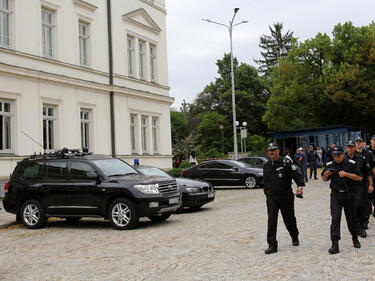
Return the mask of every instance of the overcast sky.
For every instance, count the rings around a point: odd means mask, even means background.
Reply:
[[[201,18],[208,18],[215,21],[227,24],[232,19],[234,7],[240,8],[235,21],[248,20],[249,22],[235,27],[233,35],[233,53],[240,61],[256,66],[252,58],[260,59],[260,50],[258,46],[260,35],[269,34],[268,25],[281,21],[284,25],[284,32],[290,29],[299,40],[304,40],[314,37],[318,32],[325,33],[331,36],[333,28],[336,24],[351,21],[357,26],[367,25],[375,19],[375,0],[316,0],[312,1],[294,0],[281,1],[277,0],[260,1],[242,0],[166,0],[169,79],[171,90],[170,95],[175,98],[175,102],[172,106],[179,109],[183,99],[191,103],[200,91],[218,76],[216,64],[216,60],[223,57],[224,52],[229,53],[229,35],[226,28],[217,25],[202,21]]]

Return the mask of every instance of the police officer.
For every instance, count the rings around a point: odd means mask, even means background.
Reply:
[[[365,212],[366,220],[363,226],[366,230],[368,228],[369,216],[370,218],[371,210],[370,193],[372,193],[374,189],[373,185],[373,181],[371,176],[368,177],[364,175],[363,183],[366,191],[365,194]],[[363,148],[364,147],[364,143],[362,137],[358,136],[355,141],[356,145],[356,153],[360,155],[362,158],[365,166],[366,165],[370,170],[371,168],[371,155],[369,151]]]
[[[332,152],[333,148],[337,145],[336,144],[334,141],[331,145],[331,147],[327,149],[325,156],[325,161],[326,163],[329,162],[333,161],[333,157]]]
[[[352,237],[353,244],[355,248],[360,248],[361,246],[358,240],[358,232],[355,219],[355,211],[353,199],[353,195],[358,187],[358,183],[363,179],[358,165],[352,160],[345,158],[343,149],[339,146],[335,146],[332,150],[334,161],[328,162],[323,171],[323,181],[327,181],[331,180],[330,185],[331,190],[330,201],[330,205],[332,220],[330,230],[332,246],[328,251],[331,254],[335,254],[339,253],[340,227],[342,208],[344,208],[345,215],[348,227]]]
[[[264,184],[264,192],[266,196],[268,219],[268,223],[267,240],[269,247],[265,250],[265,254],[270,254],[278,251],[278,245],[276,237],[278,213],[280,209],[286,227],[292,239],[292,246],[299,246],[298,232],[294,208],[294,197],[291,186],[291,180],[294,179],[297,184],[297,196],[302,197],[302,187],[305,186],[303,177],[299,167],[289,159],[280,156],[280,151],[278,146],[275,142],[268,145],[268,153],[270,160],[265,163],[263,168]]]
[[[309,151],[307,151],[307,161],[309,165],[310,171],[310,177],[309,177],[311,180],[313,172],[314,172],[314,179],[317,180],[317,173],[318,155],[316,151],[315,151],[313,146],[310,146],[309,149]]]
[[[370,166],[372,170],[372,174],[373,182],[374,184],[375,178],[375,135],[373,135],[370,140],[370,144],[368,152],[369,151],[371,155],[371,157]],[[375,218],[375,192],[372,192],[372,193],[370,196],[371,201],[374,208],[372,214]]]
[[[358,234],[363,238],[367,237],[366,229],[365,231],[364,225],[367,219],[366,214],[366,202],[365,197],[367,192],[367,188],[365,180],[367,177],[371,177],[371,170],[365,162],[362,156],[356,152],[356,144],[352,141],[348,141],[346,145],[346,150],[347,152],[345,157],[356,162],[360,169],[363,179],[358,185],[358,187],[355,192],[354,197],[354,204],[356,215],[356,222],[358,229]]]

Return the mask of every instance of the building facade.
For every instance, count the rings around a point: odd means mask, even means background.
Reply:
[[[164,0],[110,0],[1,0],[0,5],[0,177],[8,177],[18,160],[35,152],[51,151],[65,147],[72,148],[88,147],[91,152],[117,156],[132,164],[134,158],[139,158],[141,163],[166,168],[172,167],[171,152],[170,109],[173,99],[169,95],[166,31],[166,13]]]

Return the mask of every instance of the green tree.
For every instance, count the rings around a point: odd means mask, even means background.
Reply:
[[[171,124],[171,125],[172,146],[176,145],[176,143],[180,140],[185,139],[188,135],[189,133],[187,129],[187,125],[188,119],[186,114],[182,112],[178,112],[172,111],[170,112]]]
[[[271,35],[262,35],[260,38],[260,42],[258,46],[262,49],[261,54],[264,59],[256,60],[254,59],[255,62],[260,65],[259,67],[259,71],[268,75],[272,72],[274,66],[277,66],[280,58],[286,58],[287,55],[292,46],[292,44],[295,39],[293,36],[293,32],[288,31],[284,34],[282,33],[283,27],[283,23],[274,23],[272,28],[270,25],[269,28]]]

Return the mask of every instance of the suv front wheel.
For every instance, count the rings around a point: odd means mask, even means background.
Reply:
[[[26,227],[32,229],[36,229],[41,227],[45,225],[46,220],[43,208],[38,200],[28,200],[23,203],[23,204],[20,210],[20,214],[22,222]]]
[[[115,228],[119,230],[124,230],[133,228],[138,224],[139,218],[135,210],[134,204],[129,200],[125,198],[120,198],[115,200],[111,203],[109,208],[108,215],[111,225]]]

